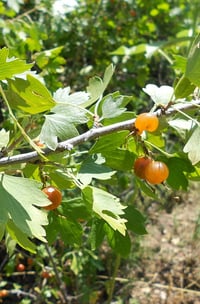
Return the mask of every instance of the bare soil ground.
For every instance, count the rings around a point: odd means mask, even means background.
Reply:
[[[128,276],[134,280],[131,291],[130,297],[128,301],[129,304],[200,304],[200,235],[197,230],[197,221],[200,214],[200,190],[198,185],[193,185],[190,192],[182,197],[182,198],[170,211],[170,213],[163,210],[159,212],[156,205],[152,204],[150,212],[150,223],[148,226],[149,235],[145,236],[142,242],[143,254],[139,264],[134,271]]]

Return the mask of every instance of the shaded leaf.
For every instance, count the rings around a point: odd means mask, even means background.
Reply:
[[[106,232],[106,236],[109,244],[113,250],[115,252],[125,258],[126,257],[127,257],[130,252],[131,247],[131,243],[130,238],[127,232],[126,233],[125,235],[121,235],[118,231],[115,231],[112,229],[107,225],[105,225],[104,228]]]
[[[103,151],[102,154],[106,160],[105,164],[109,167],[115,170],[119,170],[124,171],[131,170],[133,166],[134,158],[134,154],[131,152],[127,150],[123,149],[115,149],[117,150]]]
[[[100,156],[100,154],[96,154],[98,155],[93,155],[88,157],[82,164],[78,175],[77,177],[79,178],[82,183],[86,185],[91,183],[92,179],[95,178],[101,180],[106,180],[111,178],[115,173],[115,171],[114,171],[102,164],[105,163],[105,159]]]
[[[106,135],[102,137],[98,140],[96,142],[92,147],[89,152],[90,154],[97,153],[101,153],[104,151],[110,150],[108,151],[114,150],[124,144],[127,136],[129,133],[129,131],[120,131],[115,133]]]
[[[154,199],[158,199],[158,198],[154,191],[150,186],[151,185],[149,185],[142,180],[138,178],[136,180],[139,188],[148,196]]]
[[[124,216],[127,220],[127,221],[126,225],[128,230],[130,230],[139,235],[143,235],[148,233],[147,232],[145,228],[145,219],[143,215],[136,209],[132,206],[128,206],[125,210],[125,214]]]
[[[60,216],[56,214],[52,213],[49,217],[50,217],[50,222],[48,226],[46,227],[47,237],[48,240],[51,244],[56,239],[59,234],[61,238],[65,244],[66,245],[70,245],[81,244],[82,236],[82,229],[81,225],[77,222],[67,218],[64,216]]]
[[[87,220],[91,217],[92,209],[92,200],[91,202],[86,204],[86,202],[82,197],[78,197],[76,198],[66,200],[68,201],[63,201],[61,206],[60,207],[60,212],[68,218],[75,220]]]
[[[186,173],[190,173],[193,172],[194,169],[190,161],[187,159],[176,157],[172,157],[168,159],[167,164],[167,165],[169,169],[169,176],[167,180],[167,182],[172,188],[173,189],[179,190],[184,189],[182,190],[187,190],[188,186],[188,180],[186,176]]]
[[[6,224],[0,223],[0,241],[1,241],[4,235],[5,231],[5,225]]]
[[[106,222],[101,219],[94,219],[92,223],[90,232],[89,237],[90,242],[91,246],[91,249],[94,250],[98,248],[101,244],[102,243],[105,236],[105,228],[104,230],[105,223]]]

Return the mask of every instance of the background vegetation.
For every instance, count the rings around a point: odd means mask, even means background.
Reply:
[[[35,254],[33,247],[25,241],[21,243],[15,229],[10,225],[7,232],[0,232],[2,238],[0,250],[0,294],[3,303],[112,303],[125,303],[136,304],[140,301],[131,296],[126,278],[131,269],[137,269],[142,255],[141,242],[146,231],[145,224],[150,222],[149,215],[153,203],[157,202],[159,209],[171,210],[178,191],[189,189],[189,180],[199,180],[199,159],[194,165],[182,151],[190,133],[190,129],[167,127],[165,119],[161,119],[162,136],[155,134],[148,138],[152,150],[157,147],[156,157],[166,162],[172,171],[176,165],[177,169],[170,177],[166,186],[150,187],[133,176],[132,165],[138,154],[138,148],[128,131],[107,135],[94,146],[95,141],[85,142],[70,153],[66,151],[49,157],[47,164],[30,162],[19,164],[8,164],[6,170],[1,162],[1,171],[8,175],[7,184],[13,180],[8,177],[24,177],[45,183],[50,183],[62,190],[64,203],[58,212],[50,212],[48,216],[49,223],[46,229],[48,245],[39,238],[33,242],[37,249]],[[193,42],[199,31],[199,17],[200,5],[199,1],[175,0],[171,1],[153,0],[145,1],[135,0],[79,0],[72,7],[70,1],[30,0],[8,0],[0,2],[0,47],[10,49],[7,58],[15,57],[30,63],[32,72],[37,73],[52,96],[60,88],[71,87],[71,93],[82,91],[98,91],[98,79],[95,74],[104,79],[104,89],[100,89],[99,97],[110,93],[113,100],[119,102],[118,107],[114,108],[114,116],[103,107],[104,98],[98,110],[93,103],[89,104],[90,113],[101,114],[104,126],[134,118],[138,113],[151,110],[155,102],[142,89],[148,84],[175,86],[185,72],[186,61]],[[16,155],[32,151],[31,145],[24,138],[16,123],[12,118],[11,112],[31,139],[37,142],[44,120],[43,112],[51,111],[52,97],[30,77],[28,81],[31,88],[37,88],[50,103],[41,110],[38,105],[34,106],[35,99],[31,95],[27,95],[27,102],[32,110],[28,110],[21,100],[22,96],[21,90],[22,82],[17,82],[7,75],[8,88],[2,76],[0,121],[1,129],[10,132],[10,141],[6,143],[6,135],[1,133],[3,140],[6,144],[8,151],[0,150],[3,157]],[[118,225],[117,232],[101,219],[102,214],[95,216],[90,203],[91,195],[89,186],[81,191],[75,176],[77,171],[82,182],[104,191],[115,196],[128,207],[125,216],[129,223],[126,238],[121,233]],[[191,68],[187,75],[187,83],[181,84],[178,98],[193,99],[194,87],[199,87],[199,79],[193,84]],[[92,118],[86,120],[82,112],[78,114],[71,113],[73,121],[82,122],[77,131],[81,134],[93,126]],[[34,197],[34,184],[23,185],[23,199],[28,196]],[[47,138],[51,130],[47,128],[42,135],[47,146],[51,148],[56,143]],[[199,114],[196,108],[189,113],[189,121],[199,119]],[[21,61],[16,63],[14,74],[20,74]],[[5,199],[3,190],[0,194],[0,203]],[[6,55],[2,52],[0,56],[1,64],[5,63],[2,58]],[[120,289],[120,293],[115,292],[115,282]],[[116,212],[117,221],[121,211],[120,207]],[[94,191],[99,197],[103,196],[102,192]],[[106,200],[113,202],[113,197],[107,196]],[[198,54],[195,58],[198,68],[199,60]],[[109,85],[105,85],[106,80],[110,80]],[[4,297],[2,290],[7,291]],[[77,135],[76,131],[70,135]]]

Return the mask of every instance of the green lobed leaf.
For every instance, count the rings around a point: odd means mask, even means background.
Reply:
[[[95,153],[101,153],[101,154],[105,159],[105,165],[115,170],[121,170],[126,171],[132,169],[134,158],[134,154],[126,149],[118,148],[122,146],[125,142],[129,133],[129,131],[118,131],[120,132],[113,133],[100,138],[89,151],[90,154]]]
[[[124,149],[115,149],[117,150],[103,151],[102,154],[106,161],[105,164],[109,167],[115,170],[119,170],[124,171],[131,170],[133,166],[134,158],[134,153]]]
[[[55,92],[54,92],[53,96],[55,101],[59,104],[60,103],[75,105],[80,105],[85,103],[89,98],[89,94],[83,91],[75,92],[70,94],[70,87],[66,87],[64,88],[60,88]]]
[[[116,117],[104,119],[103,124],[104,126],[109,125],[116,123],[121,122],[128,120],[133,119],[134,115],[133,116],[133,112],[127,111],[125,112],[124,112],[120,115]],[[127,133],[128,135],[128,132]]]
[[[126,233],[124,236],[122,235],[117,231],[115,231],[112,229],[107,225],[105,225],[104,228],[106,232],[107,239],[109,244],[113,250],[115,252],[125,258],[129,255],[131,247],[131,241],[129,236],[127,232]]]
[[[0,80],[5,80],[11,78],[16,75],[24,72],[30,70],[30,69],[33,65],[32,64],[28,64],[24,61],[16,58],[17,59],[12,58],[8,58],[9,53],[9,49],[5,47],[1,49],[0,50]]]
[[[51,244],[59,234],[61,238],[65,244],[66,245],[70,245],[74,246],[76,244],[81,244],[82,238],[82,229],[81,225],[77,222],[65,217],[66,216],[62,216],[55,214],[51,214],[50,217],[50,222],[48,226],[46,227],[47,237],[48,240]]]
[[[187,78],[183,75],[176,85],[175,88],[174,92],[175,96],[178,100],[178,98],[183,98],[187,97],[194,92],[195,87],[196,86],[192,84],[188,78]]]
[[[1,241],[4,235],[5,231],[5,225],[6,224],[0,223],[0,241]]]
[[[101,106],[102,115],[102,119],[111,118],[113,118],[119,116],[126,111],[126,108],[124,106],[125,96],[119,96],[114,98],[114,96],[110,95],[108,95],[102,102],[102,108]],[[130,98],[128,99],[126,98],[127,103],[129,100],[130,102]]]
[[[113,75],[114,71],[114,67],[111,63],[106,69],[102,80],[101,78],[96,76],[92,78],[89,80],[89,84],[87,88],[87,91],[90,95],[90,99],[83,105],[86,107],[90,106],[102,96],[110,81]]]
[[[180,55],[177,55],[173,54],[173,56],[175,60],[173,64],[173,66],[175,69],[179,69],[184,75],[185,71],[187,62],[187,58]]]
[[[105,228],[104,230],[105,223],[106,222],[101,219],[99,219],[95,218],[92,222],[91,228],[89,236],[89,240],[91,245],[91,249],[94,250],[98,248],[101,244],[102,243],[105,236]]]
[[[59,209],[60,213],[68,218],[72,219],[73,220],[86,220],[90,219],[92,212],[92,202],[87,202],[81,197],[77,197],[75,198],[66,200],[68,201],[63,201],[62,204]]]
[[[9,142],[9,138],[10,132],[5,130],[6,129],[1,129],[0,132],[0,149],[1,149],[7,146],[8,142]]]
[[[7,222],[6,229],[10,235],[12,239],[16,241],[20,246],[26,250],[27,250],[33,253],[36,253],[36,245],[28,239],[27,235],[16,226],[12,220],[10,220]]]
[[[182,190],[187,190],[188,186],[188,178],[187,178],[185,173],[190,173],[194,171],[194,169],[190,161],[187,159],[176,157],[172,157],[168,159],[167,164],[167,165],[169,169],[169,176],[167,180],[167,182],[172,188],[173,189],[179,190],[184,189]]]
[[[171,86],[165,85],[159,87],[154,84],[147,84],[145,88],[143,88],[143,91],[147,94],[149,95],[156,105],[161,106],[159,105],[165,106],[169,104],[169,102],[173,100],[174,90]]]
[[[134,207],[132,206],[128,206],[125,210],[125,216],[124,216],[127,220],[127,221],[126,225],[128,230],[130,230],[139,235],[143,235],[148,233],[147,232],[145,226],[145,219],[143,215]]]
[[[57,146],[59,140],[65,140],[77,136],[78,132],[75,126],[77,124],[82,124],[88,122],[87,112],[82,108],[78,106],[67,104],[62,104],[57,105],[51,110],[54,114],[45,115],[45,121],[42,127],[40,135],[39,134],[40,141],[45,143],[49,149],[55,150]]]
[[[95,187],[89,187],[92,191],[93,201],[93,211],[96,213],[103,219],[115,230],[119,231],[122,235],[126,235],[126,227],[125,223],[128,221],[125,219],[119,216],[124,214],[123,208],[124,209],[126,208],[120,203],[118,198],[111,194],[101,189],[99,189]]]
[[[200,85],[200,34],[198,34],[198,35],[195,39],[192,45],[188,56],[186,68],[185,77],[189,79],[191,82],[193,84],[199,87]]]
[[[24,233],[30,238],[34,237],[42,241],[45,241],[45,231],[43,226],[48,224],[47,215],[45,211],[38,208],[36,206],[42,207],[43,206],[49,205],[49,201],[43,193],[38,187],[39,183],[35,181],[25,178],[9,176],[10,175],[0,174],[0,195],[1,205],[0,222],[6,224],[10,220]]]
[[[65,115],[59,114],[52,114],[50,115],[45,115],[45,121],[42,127],[41,132],[39,136],[41,142],[45,143],[47,147],[51,149],[51,150],[55,150],[58,144],[58,139],[63,140],[65,140],[74,137],[78,135],[78,132],[75,126],[67,121]]]
[[[44,69],[46,65],[50,64],[51,62],[49,61],[54,60],[55,63],[55,61],[57,58],[61,59],[62,63],[66,62],[65,61],[64,58],[60,57],[59,55],[63,49],[63,46],[60,46],[55,48],[46,50],[38,53],[34,54],[35,58],[35,60],[38,66],[42,69]]]
[[[70,189],[74,188],[75,187],[74,183],[71,178],[69,178],[68,174],[59,169],[57,170],[56,171],[54,166],[53,165],[51,169],[49,169],[49,176],[51,180],[53,185],[54,185],[61,190]]]
[[[72,245],[74,246],[76,244],[80,245],[82,241],[82,235],[83,233],[81,225],[77,222],[70,220],[70,219],[59,216],[58,215],[57,222],[57,228],[61,237],[62,240],[64,241],[65,245]]]
[[[11,107],[14,108],[19,109],[25,112],[32,114],[40,113],[51,109],[55,104],[55,102],[52,97],[50,93],[45,86],[36,78],[30,75],[27,75],[27,80],[17,78],[13,80],[8,80],[8,87],[7,98]]]
[[[151,188],[150,185],[149,185],[145,182],[142,180],[138,178],[136,178],[136,183],[137,181],[138,186],[141,190],[142,191],[148,196],[154,199],[158,199],[157,195],[155,194],[154,189]]]
[[[102,137],[98,140],[96,142],[92,147],[89,152],[90,154],[97,153],[101,153],[104,151],[112,151],[124,144],[129,133],[129,131],[120,131],[115,133],[106,135]]]
[[[105,163],[105,159],[99,154],[94,154],[90,156],[82,163],[82,164],[77,177],[84,185],[87,185],[91,183],[92,179],[107,180],[111,178],[115,173],[116,172],[104,165],[102,164]]]
[[[191,161],[193,165],[197,164],[200,160],[200,152],[199,154],[200,148],[200,126],[197,126],[194,130],[191,136],[188,141],[184,147],[183,152],[188,153],[188,157]]]

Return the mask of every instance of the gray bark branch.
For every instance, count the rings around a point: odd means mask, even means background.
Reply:
[[[88,141],[90,141],[99,137],[119,131],[123,130],[127,130],[132,131],[134,128],[135,117],[134,119],[128,120],[110,125],[101,127],[93,128],[82,134],[75,137],[59,143],[55,151],[53,151],[50,149],[46,148],[43,150],[44,156],[48,156],[50,154],[54,153],[58,153],[66,150],[70,150],[74,147]],[[0,158],[0,165],[1,167],[19,163],[24,163],[37,161],[40,157],[36,151],[30,152],[12,156],[8,156]],[[180,111],[184,112],[197,107],[200,106],[200,100],[194,100],[192,101],[179,104],[169,107],[163,114],[160,109],[155,112],[157,116],[165,115],[168,116],[172,115]]]

